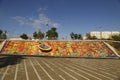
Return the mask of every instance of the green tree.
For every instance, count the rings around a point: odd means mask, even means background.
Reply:
[[[119,35],[115,35],[111,36],[112,40],[119,41],[120,41],[120,33]]]
[[[56,32],[56,28],[54,27],[50,29],[54,32]]]
[[[0,30],[0,39],[2,39],[2,36],[3,32],[4,31]]]
[[[74,34],[75,41],[77,38],[78,40],[78,34]]]
[[[23,33],[24,34],[20,35],[21,38],[27,40],[25,39],[29,39],[28,38],[27,34]]]
[[[3,32],[2,29],[1,31],[0,29],[0,36]]]
[[[78,34],[78,39],[81,40],[82,39],[82,35],[80,34]]]
[[[87,33],[86,36],[87,39],[90,40],[88,39],[92,40],[96,40],[98,38],[95,36],[91,36],[90,33]]]
[[[49,30],[46,32],[46,36],[48,39],[49,41],[52,37],[52,32],[53,31]]]
[[[7,31],[5,30],[3,34],[3,39],[7,39]]]
[[[89,39],[95,40],[98,38],[95,36],[91,36],[91,38]]]
[[[78,39],[82,39],[82,35],[80,34],[75,33],[71,32],[70,35],[71,39],[74,40]]]
[[[44,38],[44,34],[40,29],[37,34],[38,39],[43,39]]]
[[[3,30],[0,30],[0,39],[7,39],[7,34],[6,36],[7,31],[5,29],[4,33]]]
[[[34,32],[33,35],[34,39],[37,39],[38,37],[37,32]]]
[[[49,39],[47,40],[53,39],[51,40],[56,40],[58,38],[58,34],[56,30],[57,30],[57,29],[53,27],[54,28],[52,28],[46,32],[46,37]]]
[[[90,33],[87,33],[86,35],[86,39],[91,39]]]
[[[48,40],[52,39],[53,35],[53,31],[52,30],[48,30],[46,33],[46,38],[47,36]]]
[[[7,39],[7,36],[4,32],[2,35],[2,39]]]
[[[56,32],[54,32],[54,36],[56,40],[58,37],[58,33]]]
[[[43,39],[44,38],[44,34],[40,29],[38,32],[34,32],[33,35],[34,39]]]
[[[75,37],[73,32],[71,32],[70,37],[71,35],[71,39],[73,39],[74,41]]]

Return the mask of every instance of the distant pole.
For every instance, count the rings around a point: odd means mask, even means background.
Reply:
[[[47,27],[45,34],[47,40],[48,38],[48,36],[46,36],[46,33],[49,29],[49,20],[46,24],[46,29]]]
[[[47,30],[49,30],[49,22],[46,23]]]

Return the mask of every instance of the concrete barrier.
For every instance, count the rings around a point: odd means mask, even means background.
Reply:
[[[0,45],[0,52],[1,52],[3,48],[5,43],[6,43],[6,40],[4,40]]]
[[[112,46],[105,42],[103,43],[105,44],[117,55],[120,59],[120,56],[115,50]]]

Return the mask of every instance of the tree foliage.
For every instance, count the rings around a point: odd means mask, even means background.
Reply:
[[[90,33],[86,33],[86,39],[91,39]]]
[[[56,30],[58,29],[54,27],[52,28],[46,32],[46,36],[48,39],[49,40],[56,40],[58,38],[58,34]]]
[[[82,35],[80,34],[78,34],[78,39],[82,39]]]
[[[34,39],[37,39],[37,32],[34,32],[33,35]]]
[[[120,41],[120,33],[119,35],[115,35],[111,36],[112,40],[119,41]]]
[[[79,39],[82,39],[82,35],[81,34],[77,34],[72,32],[70,34],[71,39],[75,40],[77,39],[81,40]]]
[[[0,36],[3,32],[2,29],[1,31],[0,29]]]
[[[38,32],[34,32],[33,35],[34,39],[43,39],[44,38],[44,34],[40,29]]]
[[[25,39],[29,39],[28,38],[27,34],[24,33],[20,35],[21,38],[27,40]]]
[[[39,30],[37,34],[38,38],[39,39],[43,39],[44,37],[44,33],[43,32]]]
[[[70,35],[72,37],[70,38],[74,40],[74,33],[72,31]]]
[[[86,39],[90,40],[88,39],[92,40],[96,40],[98,38],[95,36],[91,36],[90,33],[87,33],[86,35]]]
[[[0,39],[7,39],[7,33],[6,35],[7,31],[0,30]]]

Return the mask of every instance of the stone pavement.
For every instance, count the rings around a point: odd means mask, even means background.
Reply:
[[[0,56],[0,80],[120,80],[120,59],[94,59],[76,58],[63,58],[45,57],[20,56],[18,55],[16,56]]]

